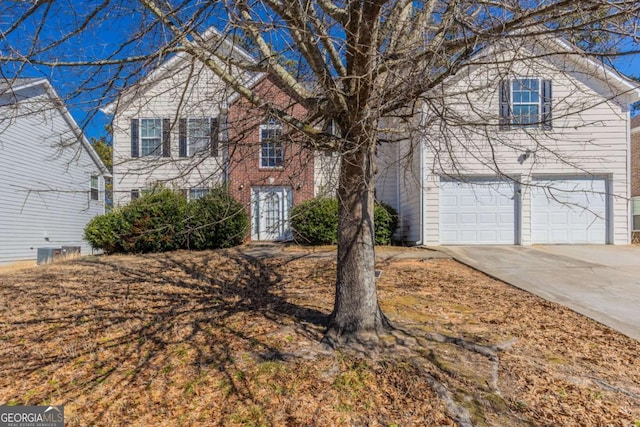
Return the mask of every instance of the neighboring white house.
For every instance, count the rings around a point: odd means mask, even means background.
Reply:
[[[108,171],[46,79],[15,79],[0,81],[0,264],[24,260],[36,259],[38,247],[81,246],[82,253],[90,253],[90,247],[83,239],[84,227],[92,217],[104,213],[104,177],[108,175]]]
[[[419,122],[411,137],[402,144],[380,146],[380,170],[376,186],[377,197],[399,210],[399,238],[412,243],[430,245],[463,244],[543,244],[566,243],[627,244],[631,235],[630,198],[630,156],[629,105],[640,98],[638,83],[629,80],[603,65],[582,55],[573,47],[557,39],[514,38],[483,49],[467,67],[451,78],[437,91],[425,94]]]

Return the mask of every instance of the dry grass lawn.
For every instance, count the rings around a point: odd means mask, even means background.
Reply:
[[[64,404],[67,426],[186,426],[190,425],[303,426],[439,426],[456,425],[450,411],[431,386],[436,382],[444,385],[456,402],[467,410],[475,426],[640,426],[640,343],[555,304],[549,303],[449,260],[398,260],[379,263],[384,272],[378,283],[382,308],[401,331],[383,338],[379,352],[366,356],[345,351],[329,351],[320,345],[324,320],[332,307],[335,263],[331,257],[304,256],[304,251],[288,250],[285,258],[257,259],[235,250],[226,251],[180,252],[155,255],[87,257],[50,266],[0,273],[0,404]],[[466,344],[501,345],[497,360],[470,350]],[[438,337],[461,337],[464,341],[438,342]]]

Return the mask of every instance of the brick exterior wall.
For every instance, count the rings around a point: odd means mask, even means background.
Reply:
[[[631,197],[640,196],[640,116],[637,116],[631,119]]]
[[[251,215],[251,196],[252,187],[291,187],[293,206],[314,197],[314,152],[293,142],[297,138],[301,138],[283,126],[284,137],[284,163],[282,168],[262,168],[260,162],[260,125],[266,122],[265,112],[252,106],[245,100],[241,98],[230,104],[228,114],[229,144],[229,170],[228,175],[230,194],[245,206],[247,213]],[[306,115],[306,110],[268,79],[264,79],[253,88],[260,96],[273,102],[293,117],[302,117]]]

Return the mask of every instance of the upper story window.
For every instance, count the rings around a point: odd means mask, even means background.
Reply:
[[[170,119],[145,118],[131,120],[131,157],[161,156],[166,157],[170,156]]]
[[[284,160],[284,147],[282,142],[280,139],[282,135],[282,127],[278,122],[273,119],[270,119],[267,124],[260,125],[260,140],[261,144],[260,157],[260,167],[265,168],[279,168],[283,166]]]
[[[551,80],[546,80],[535,78],[517,78],[519,79],[505,80],[501,82],[500,95],[500,129],[505,130],[511,127],[540,127],[544,129],[550,129],[552,126],[551,104],[552,100],[552,87]]]
[[[188,155],[192,156],[197,153],[203,152],[208,149],[210,140],[210,120],[207,118],[190,118],[187,122],[187,139]]]
[[[162,119],[140,119],[140,156],[160,156],[162,149]]]
[[[218,156],[219,128],[218,118],[194,117],[192,118],[181,118],[179,121],[179,157],[185,157],[197,155],[205,155]]]
[[[90,196],[91,200],[99,200],[99,177],[97,176],[91,176],[90,179]]]

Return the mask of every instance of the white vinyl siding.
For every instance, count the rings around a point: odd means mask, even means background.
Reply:
[[[48,96],[42,94],[30,98],[14,109],[15,105],[0,107],[0,124],[2,128],[0,135],[0,264],[23,260],[35,260],[38,247],[81,246],[82,255],[91,253],[91,248],[83,239],[83,229],[93,216],[104,213],[104,203],[91,197],[92,177],[101,173],[87,151],[76,138],[64,116]],[[104,179],[98,179],[98,192],[103,192]]]
[[[443,90],[452,94],[446,96],[448,124],[437,121],[443,111],[425,104],[423,114],[430,127],[413,141],[414,147],[398,154],[399,161],[410,152],[416,154],[421,143],[424,150],[420,165],[409,173],[403,165],[402,175],[417,175],[421,167],[424,174],[421,183],[425,198],[421,217],[416,218],[409,209],[402,212],[400,221],[408,222],[411,229],[424,226],[424,243],[428,245],[441,245],[439,176],[509,176],[520,182],[519,243],[527,246],[534,241],[532,234],[532,187],[528,186],[537,176],[566,177],[581,175],[606,176],[609,195],[607,210],[607,243],[627,244],[630,238],[629,197],[627,168],[628,164],[628,109],[625,96],[614,98],[612,87],[595,77],[586,78],[565,58],[555,58],[542,55],[538,59],[512,62],[508,55],[492,52],[493,56],[504,60],[494,65],[486,64],[458,73]],[[553,83],[553,128],[511,126],[507,132],[500,129],[500,82],[506,80],[529,77]],[[417,189],[414,181],[403,179],[400,183],[401,192],[400,200],[415,200]]]
[[[204,118],[219,117],[221,109],[228,108],[224,101],[229,95],[224,84],[206,66],[188,61],[178,62],[170,66],[165,77],[158,80],[151,84],[140,83],[136,88],[134,98],[121,100],[114,115],[113,126],[114,163],[113,171],[114,206],[126,205],[131,199],[131,190],[149,188],[153,182],[162,182],[165,187],[177,190],[203,186],[214,187],[223,183],[225,178],[226,152],[221,150],[221,156],[202,156],[196,160],[192,157],[184,156],[180,156],[179,131],[179,122],[181,118]],[[170,152],[147,157],[131,158],[131,121],[140,118],[170,118],[172,125],[168,131]],[[175,102],[180,98],[184,102]],[[167,157],[157,157],[161,154]]]

